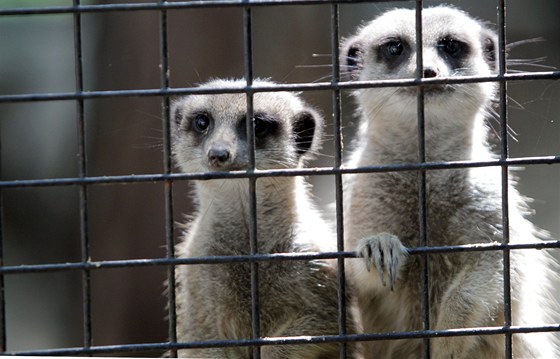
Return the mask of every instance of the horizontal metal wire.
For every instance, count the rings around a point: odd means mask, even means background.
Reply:
[[[50,187],[55,186],[114,184],[119,184],[173,181],[188,180],[203,180],[235,178],[272,177],[299,176],[316,176],[342,174],[376,173],[427,170],[437,170],[502,166],[550,165],[560,163],[560,156],[538,156],[534,157],[509,158],[486,161],[458,161],[413,163],[382,165],[378,165],[342,168],[325,167],[294,169],[277,169],[246,171],[215,172],[179,173],[166,174],[160,173],[152,174],[79,177],[67,178],[16,180],[0,180],[0,188]]]
[[[548,80],[560,80],[560,71],[545,71],[539,72],[510,73],[494,76],[464,76],[433,78],[381,80],[342,82],[333,83],[328,82],[289,84],[259,85],[243,86],[236,88],[204,88],[200,87],[182,88],[141,89],[73,92],[39,93],[35,93],[0,95],[0,103],[21,102],[52,101],[125,97],[176,96],[180,95],[201,94],[246,93],[293,91],[295,92],[302,91],[347,90],[375,87],[393,87],[398,86],[405,87],[423,85],[452,84],[484,82],[507,81]]]
[[[295,260],[311,260],[361,257],[357,252],[349,251],[345,252],[317,252],[260,254],[228,256],[207,256],[183,258],[163,258],[97,261],[62,263],[0,266],[0,274],[10,274],[33,273],[79,270],[90,270],[133,267],[152,267],[156,266],[210,264],[238,263],[247,262],[265,262]],[[499,242],[470,244],[462,245],[418,247],[408,248],[408,255],[475,252],[505,250],[545,249],[560,248],[560,241],[555,240],[526,243],[505,244]]]
[[[222,340],[181,343],[165,343],[167,342],[118,345],[94,346],[87,348],[80,347],[1,353],[5,355],[41,355],[45,356],[97,354],[107,353],[148,351],[178,349],[201,348],[230,347],[284,345],[332,343],[388,340],[434,338],[464,336],[498,335],[503,334],[523,334],[539,332],[553,332],[560,331],[560,325],[548,325],[544,326],[482,327],[442,330],[424,330],[401,332],[365,334],[312,336],[276,337],[241,340]]]
[[[167,2],[116,4],[83,5],[75,6],[30,7],[24,8],[0,9],[0,15],[37,15],[56,14],[89,13],[123,11],[162,10],[173,10],[182,9],[205,8],[249,7],[262,7],[288,5],[317,5],[353,3],[369,3],[382,2],[384,3],[402,1],[400,0],[199,0],[197,1]]]

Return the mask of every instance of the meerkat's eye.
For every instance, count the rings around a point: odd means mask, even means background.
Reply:
[[[378,46],[376,53],[378,62],[385,64],[388,70],[392,70],[398,68],[398,66],[408,59],[411,53],[409,44],[401,38],[395,37],[384,39]]]
[[[440,50],[449,55],[453,57],[460,57],[466,50],[466,46],[467,46],[464,42],[454,39],[450,37],[446,37],[438,41],[437,46]]]
[[[201,133],[205,133],[207,130],[210,124],[210,119],[208,115],[203,113],[200,113],[195,116],[192,123],[192,127],[196,132]]]
[[[255,114],[254,125],[255,137],[260,139],[272,134],[276,131],[277,127],[277,122],[273,119],[268,116],[264,114]]]
[[[400,56],[403,52],[404,48],[402,41],[397,39],[393,39],[395,40],[390,40],[380,45],[380,49],[385,57],[389,58],[392,57]]]

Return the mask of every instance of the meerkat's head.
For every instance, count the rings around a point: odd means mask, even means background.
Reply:
[[[191,95],[173,101],[171,110],[172,132],[172,151],[177,164],[186,172],[243,170],[248,168],[248,147],[246,135],[246,122],[247,110],[246,95],[241,93],[229,94]],[[271,92],[269,93],[256,93],[253,97],[254,131],[256,149],[255,154],[256,167],[260,169],[287,168],[297,167],[319,147],[323,124],[323,119],[316,111],[301,100],[296,94],[287,92]],[[245,82],[241,80],[213,80],[201,86],[211,88],[241,88],[245,86]],[[271,84],[265,81],[255,81],[254,85]]]
[[[423,39],[423,78],[462,76],[489,76],[497,72],[497,35],[481,22],[472,18],[464,12],[450,7],[440,6],[422,10]],[[360,28],[356,34],[344,41],[341,51],[341,63],[354,80],[370,80],[415,78],[416,70],[416,47],[415,10],[403,9],[396,9],[387,12]],[[427,112],[448,117],[454,113],[461,113],[468,109],[476,111],[487,106],[494,95],[495,89],[494,82],[425,86],[425,106]],[[399,114],[416,111],[415,103],[417,88],[413,87],[360,89],[355,93],[363,110],[373,113],[383,110]]]

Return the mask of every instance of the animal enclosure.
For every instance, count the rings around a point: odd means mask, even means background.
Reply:
[[[76,355],[155,356],[194,346],[259,346],[333,341],[339,343],[387,339],[431,338],[436,336],[501,334],[506,338],[519,333],[560,330],[558,323],[542,327],[512,327],[472,328],[437,332],[429,328],[415,332],[345,334],[346,280],[343,264],[339,268],[339,335],[304,338],[249,338],[245,340],[202,343],[176,342],[174,279],[175,266],[220,263],[247,262],[333,258],[341,264],[356,254],[343,246],[343,178],[346,173],[416,172],[421,177],[430,171],[472,167],[497,166],[517,174],[520,193],[533,198],[534,223],[551,233],[551,241],[540,243],[538,248],[552,251],[560,246],[560,173],[559,72],[554,67],[560,63],[558,13],[560,6],[554,1],[543,0],[529,4],[519,1],[451,1],[454,5],[494,24],[500,35],[501,72],[494,79],[465,79],[460,81],[497,81],[500,85],[497,119],[491,120],[497,159],[485,162],[451,162],[375,165],[359,168],[345,166],[357,123],[350,91],[360,87],[416,85],[420,79],[386,82],[353,83],[346,79],[339,63],[339,42],[359,24],[392,7],[418,8],[435,5],[436,1],[222,0],[196,1],[8,1],[0,7],[0,72],[0,128],[1,134],[0,225],[0,351],[5,354],[34,355]],[[168,108],[172,97],[203,92],[193,85],[214,77],[246,78],[246,96],[265,91],[298,91],[321,111],[328,122],[322,153],[306,169],[223,173],[179,173],[171,163]],[[188,189],[193,181],[214,178],[248,178],[248,182],[263,176],[308,176],[319,206],[337,223],[338,252],[301,255],[256,254],[239,257],[176,258],[174,247],[180,236],[185,218],[193,209]],[[538,247],[509,245],[506,233],[502,243],[482,246],[422,247],[410,249],[413,256],[464,251],[511,251]],[[547,58],[535,66],[506,66],[504,54],[513,59]],[[514,226],[508,215],[507,176],[503,177],[503,227]],[[271,89],[252,86],[254,78],[270,78],[283,84]],[[506,48],[507,44],[540,37],[544,40]],[[421,200],[419,211],[420,222],[426,222],[426,202]],[[254,311],[258,311],[257,282],[253,284]],[[419,199],[425,198],[425,187],[420,186]],[[504,281],[509,284],[507,260]],[[419,131],[418,142],[423,144],[423,132]],[[425,114],[418,112],[419,124]]]

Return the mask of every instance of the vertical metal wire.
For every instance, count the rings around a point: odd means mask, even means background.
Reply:
[[[428,246],[427,225],[426,183],[426,171],[421,169],[418,173],[419,218],[420,245],[424,247]],[[423,79],[423,47],[422,14],[423,0],[416,0],[415,24],[416,36],[416,79]],[[420,163],[426,162],[425,139],[424,97],[424,90],[423,86],[418,86],[417,99],[418,140],[418,159]],[[424,330],[430,330],[429,284],[429,258],[427,253],[422,256],[422,310],[423,316],[422,321]],[[423,339],[424,358],[430,359],[430,341],[428,337]]]
[[[2,272],[0,275],[0,352],[5,352],[7,349],[6,316],[5,303],[5,288],[4,275]],[[0,187],[0,267],[4,265],[4,248],[3,211],[3,192]],[[0,144],[0,179],[2,179],[2,175],[1,146],[1,142]],[[0,137],[1,139],[1,132]]]
[[[84,343],[84,347],[88,348],[92,346],[91,285],[91,277],[90,270],[86,268],[82,272],[83,317]],[[82,262],[91,262],[90,253],[90,246],[88,226],[88,190],[87,185],[82,185],[79,189],[80,226]],[[82,99],[77,99],[77,115],[79,176],[81,178],[87,177],[87,165],[84,100]],[[79,93],[83,92],[83,70],[82,47],[82,34],[81,13],[77,10],[74,14],[74,41],[75,63],[76,91]],[[73,7],[79,7],[81,0],[74,0]]]
[[[500,149],[500,157],[503,161],[509,157],[508,141],[508,134],[507,130],[508,126],[507,97],[507,82],[503,80],[499,82],[499,103],[501,146]],[[498,44],[499,76],[503,76],[506,72],[506,8],[505,0],[498,0],[498,21],[499,39]],[[504,326],[507,328],[511,327],[512,322],[511,311],[511,294],[510,271],[510,251],[504,248],[503,254],[504,316]],[[509,243],[510,236],[509,231],[509,219],[508,164],[503,164],[501,168],[502,202],[502,212],[503,244]],[[506,358],[512,358],[512,333],[505,333],[505,348]]]
[[[2,272],[0,275],[0,352],[5,352],[7,349],[6,316],[5,283],[4,279],[4,275]],[[0,267],[4,265],[4,223],[3,218],[4,220],[3,212],[4,214],[3,199],[3,192],[0,187]],[[3,179],[2,174],[3,173],[2,169],[1,142],[0,143],[0,179]],[[0,134],[0,140],[1,138],[1,132]]]
[[[167,181],[164,184],[165,210],[166,258],[175,258],[174,229],[173,181]],[[176,297],[175,266],[171,265],[167,267],[168,326],[168,334],[170,343],[173,344],[177,342],[176,314]],[[169,87],[168,38],[168,15],[166,10],[162,8],[160,14],[160,38],[161,78],[162,89],[166,91]],[[170,101],[168,95],[162,98],[162,120],[164,142],[163,151],[163,156],[164,172],[169,175],[172,171],[171,146],[170,121]],[[169,353],[170,357],[177,357],[177,349],[171,349]],[[164,4],[166,0],[160,0],[160,4]]]
[[[332,89],[333,112],[334,142],[334,168],[339,169],[342,164],[342,151],[343,143],[341,117],[341,92],[338,86],[340,80],[339,47],[339,8],[337,4],[331,4],[331,19],[332,79],[333,91]],[[343,335],[347,334],[346,328],[347,318],[345,263],[345,259],[340,257],[337,259],[338,269],[337,273],[339,286],[338,289],[338,318],[339,334]],[[337,248],[337,252],[344,252],[343,187],[342,174],[338,173],[335,176],[335,194],[336,216]],[[347,343],[343,341],[340,345],[340,359],[347,358]]]
[[[255,171],[255,151],[254,124],[253,91],[250,89],[253,83],[253,54],[252,31],[252,14],[251,7],[247,6],[244,9],[244,45],[245,77],[248,89],[246,94],[247,108],[247,116],[246,121],[249,165],[248,172]],[[254,339],[260,338],[260,319],[259,276],[259,267],[257,261],[251,261],[251,291],[252,335]],[[250,254],[254,255],[258,253],[257,236],[257,215],[256,178],[251,176],[248,180],[249,196],[249,219],[250,217],[249,230]],[[254,346],[252,352],[252,359],[260,359],[261,355],[261,351],[259,346]]]

